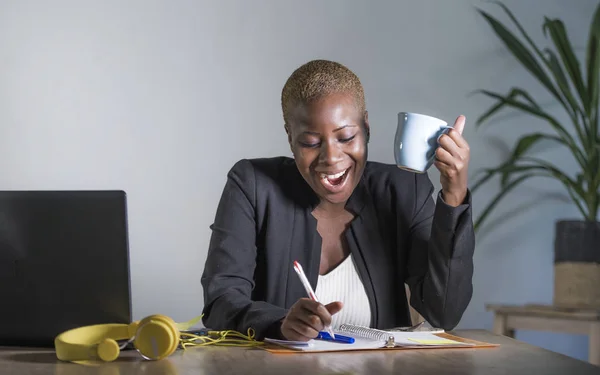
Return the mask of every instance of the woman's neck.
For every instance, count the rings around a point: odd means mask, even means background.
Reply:
[[[347,213],[345,206],[345,202],[336,204],[326,201],[321,201],[318,206],[314,209],[313,213],[317,216],[323,218],[335,218]]]

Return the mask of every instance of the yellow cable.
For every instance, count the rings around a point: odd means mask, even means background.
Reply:
[[[214,345],[221,346],[253,347],[263,345],[264,343],[255,340],[255,334],[252,328],[249,328],[247,336],[241,333],[233,330],[219,331],[208,331],[208,335],[202,336],[186,332],[181,332],[180,342],[183,349],[190,347]]]

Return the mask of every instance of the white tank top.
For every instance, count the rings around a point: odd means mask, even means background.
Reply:
[[[371,313],[369,301],[363,284],[357,272],[355,264],[351,254],[344,261],[326,275],[319,275],[317,285],[315,292],[322,304],[327,304],[331,302],[339,301],[343,303],[343,309],[332,316],[332,328],[337,329],[341,324],[346,323],[354,324],[369,327],[371,320]]]

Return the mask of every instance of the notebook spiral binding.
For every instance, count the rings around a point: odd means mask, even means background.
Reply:
[[[342,324],[338,330],[358,335],[367,338],[383,341],[387,341],[390,335],[387,332],[372,328],[350,324]]]

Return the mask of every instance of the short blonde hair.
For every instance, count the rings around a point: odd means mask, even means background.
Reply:
[[[364,89],[357,75],[345,66],[336,62],[325,60],[313,60],[302,65],[293,72],[286,82],[282,90],[281,99],[282,110],[285,124],[288,125],[291,118],[292,111],[299,105],[306,105],[314,101],[331,94],[344,93],[351,94],[355,97],[358,110],[361,112],[365,111]]]

